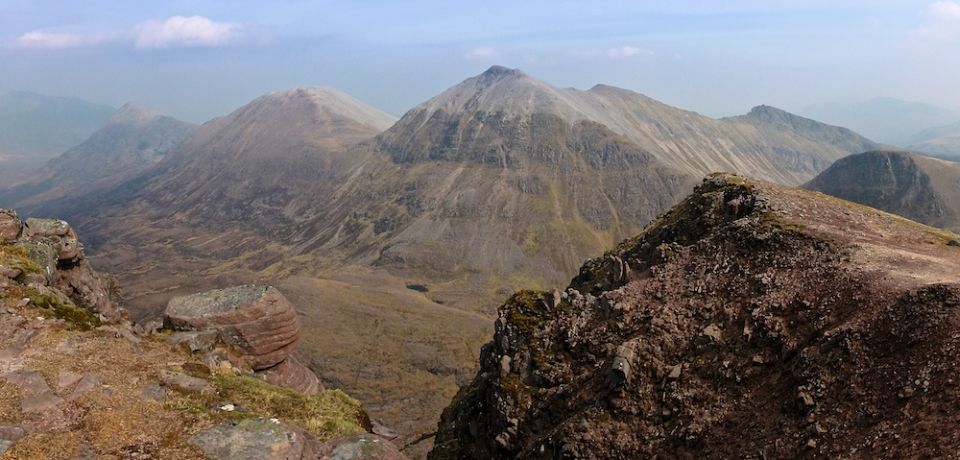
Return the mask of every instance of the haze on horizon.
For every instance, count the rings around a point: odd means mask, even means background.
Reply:
[[[62,0],[11,0],[0,5],[0,91],[21,90],[77,97],[118,106],[129,100],[195,123],[226,113],[265,92],[306,85],[331,85],[396,116],[453,84],[494,64],[518,68],[556,85],[588,88],[600,82],[635,90],[668,103],[714,116],[733,115],[761,103],[797,110],[814,104],[863,100],[876,96],[888,96],[960,109],[960,6],[957,0],[924,0],[780,1],[740,0],[720,3],[706,0],[659,2],[492,1],[470,5],[434,0],[395,2],[376,0],[362,2],[285,0],[268,2],[211,0],[132,2],[105,0],[81,3]]]

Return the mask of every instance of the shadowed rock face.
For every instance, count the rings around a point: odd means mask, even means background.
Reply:
[[[806,185],[807,188],[903,216],[929,225],[956,230],[960,228],[960,164],[939,160],[908,152],[898,151],[874,151],[848,157],[837,162]]]
[[[956,235],[808,191],[749,181],[737,176],[711,176],[681,204],[605,255],[587,262],[564,292],[521,291],[500,308],[493,339],[481,352],[480,369],[472,383],[463,387],[442,417],[431,459],[584,458],[737,458],[761,453],[765,458],[915,456],[936,458],[949,455],[960,441],[955,418],[942,408],[960,404],[960,393],[952,382],[960,368],[955,358],[960,321],[960,252]]]

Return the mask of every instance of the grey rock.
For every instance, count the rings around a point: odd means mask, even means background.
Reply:
[[[167,371],[161,371],[160,380],[166,386],[178,391],[185,393],[200,393],[212,391],[212,389],[206,380],[190,376],[185,374]]]
[[[388,441],[374,434],[362,434],[333,440],[319,446],[319,458],[326,460],[407,460],[406,456],[401,453],[398,448]]]
[[[265,418],[252,418],[233,422],[227,422],[197,433],[191,437],[189,442],[203,451],[205,455],[215,460],[293,460],[302,458],[305,446],[309,441],[308,436],[303,432]]]
[[[218,339],[218,332],[215,330],[204,330],[200,331],[192,331],[178,332],[173,334],[167,339],[167,343],[174,345],[184,344],[191,352],[207,351],[212,350]]]
[[[165,401],[166,395],[166,389],[155,383],[145,386],[141,391],[141,398],[145,400],[151,400],[161,402]]]

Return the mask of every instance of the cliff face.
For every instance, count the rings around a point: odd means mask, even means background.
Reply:
[[[517,292],[500,308],[493,340],[482,349],[478,376],[462,389],[443,414],[431,459],[476,458],[742,458],[945,456],[960,444],[953,415],[941,409],[960,403],[955,379],[960,367],[954,358],[960,326],[960,246],[957,236],[813,192],[748,181],[736,176],[711,176],[681,204],[602,257],[587,262],[565,292]]]
[[[838,161],[807,184],[808,188],[906,217],[924,224],[956,230],[960,229],[960,164],[932,158],[909,152],[899,151],[872,151],[848,157]]]

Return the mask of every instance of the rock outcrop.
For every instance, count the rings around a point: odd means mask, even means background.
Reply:
[[[20,278],[26,284],[36,289],[42,294],[57,298],[62,301],[74,303],[99,315],[105,320],[120,321],[126,317],[126,312],[111,298],[109,285],[92,270],[84,255],[83,247],[70,225],[63,220],[29,218],[24,224],[13,210],[0,209],[0,242],[14,248],[13,252],[23,257],[19,263],[12,259],[5,262],[0,259],[0,274],[5,274],[7,278]],[[29,262],[32,266],[26,267],[22,262]]]
[[[304,458],[304,450],[310,440],[303,431],[283,425],[278,421],[260,418],[254,418],[221,424],[195,434],[189,441],[200,449],[208,457],[215,460],[298,460]]]
[[[954,454],[960,443],[960,430],[951,409],[960,403],[957,381],[960,326],[960,252],[955,235],[814,192],[748,181],[738,176],[709,176],[689,198],[614,250],[585,264],[565,292],[517,292],[500,308],[493,340],[481,349],[480,370],[443,414],[431,459],[583,458],[588,459],[660,458],[943,458]]]
[[[85,261],[70,225],[58,220],[30,220],[24,225],[12,211],[0,211],[0,225],[5,233],[0,245],[0,457],[5,459],[90,458],[200,458],[316,460],[327,446],[354,443],[354,436],[376,431],[360,403],[338,390],[318,391],[316,377],[289,355],[299,329],[295,314],[280,294],[268,288],[242,287],[223,291],[228,299],[244,298],[242,306],[223,302],[205,306],[215,310],[242,310],[236,315],[198,319],[182,314],[182,325],[204,320],[224,327],[198,331],[169,332],[123,320],[123,310],[113,305],[118,315],[104,315],[103,304],[85,303],[86,296],[64,280]],[[253,363],[279,362],[255,375]],[[396,448],[377,438],[381,452],[396,452]],[[292,333],[286,340],[275,340],[278,330]],[[257,324],[265,324],[266,338],[257,335]],[[308,395],[268,382],[275,381],[311,394]],[[99,280],[97,274],[86,267],[89,280]]]
[[[224,289],[220,289],[171,299],[165,311],[164,320],[166,327],[180,331],[216,331],[219,340],[228,345],[239,355],[239,361],[258,373],[268,382],[287,387],[306,394],[315,394],[320,387],[317,376],[292,356],[300,336],[301,326],[296,310],[278,290],[269,286],[242,285]]]

